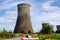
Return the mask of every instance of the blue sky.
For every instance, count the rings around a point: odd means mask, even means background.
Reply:
[[[17,4],[22,3],[27,3],[31,5],[30,15],[31,17],[32,26],[34,30],[34,32],[37,32],[41,30],[42,26],[41,24],[44,23],[49,23],[53,25],[54,26],[54,30],[56,30],[56,25],[60,25],[60,0],[0,0],[0,31],[4,29],[2,28],[4,28],[9,31],[10,30],[12,30],[13,31],[16,23],[17,15]]]

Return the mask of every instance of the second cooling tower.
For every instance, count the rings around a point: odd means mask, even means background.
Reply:
[[[14,33],[19,33],[23,32],[26,33],[30,32],[33,33],[33,31],[30,18],[30,5],[28,4],[22,3],[24,4],[18,4],[18,16],[16,25],[14,31]]]

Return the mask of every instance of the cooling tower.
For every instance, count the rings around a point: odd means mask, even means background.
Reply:
[[[30,32],[33,33],[32,24],[31,25],[30,14],[30,5],[29,4],[21,3],[23,4],[18,4],[18,15],[16,25],[14,31],[14,33],[19,33],[23,32],[26,33]]]

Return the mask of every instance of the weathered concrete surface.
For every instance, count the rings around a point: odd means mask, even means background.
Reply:
[[[28,33],[29,30],[32,34],[33,33],[32,24],[31,25],[30,14],[30,5],[28,4],[19,4],[18,7],[18,14],[17,21],[14,31],[14,33],[22,33],[20,32]]]

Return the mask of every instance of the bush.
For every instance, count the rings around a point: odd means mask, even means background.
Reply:
[[[28,34],[32,33],[30,32],[32,31],[28,31]]]
[[[51,34],[53,32],[52,27],[54,26],[52,26],[47,23],[43,23],[42,26],[42,30],[38,33],[47,34]]]
[[[60,30],[56,30],[55,34],[56,33],[60,33]]]
[[[24,31],[19,32],[22,33],[24,33]]]

